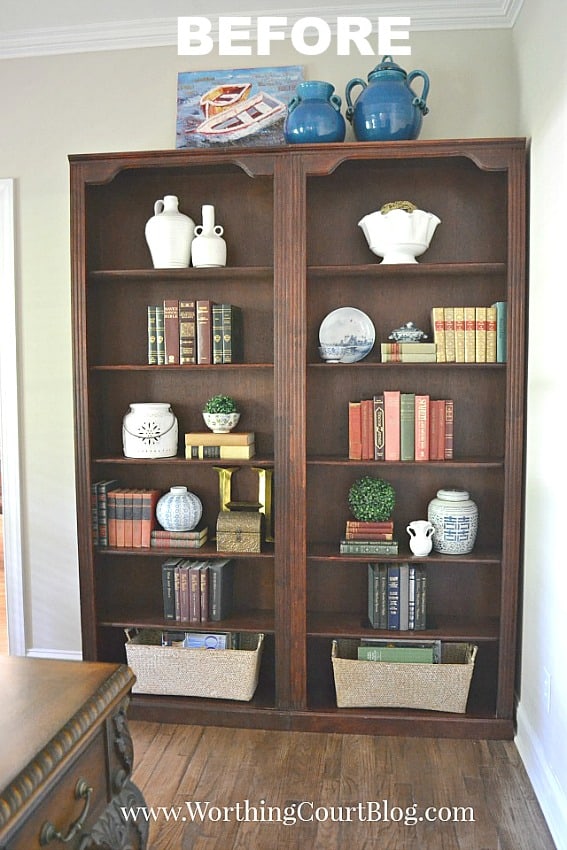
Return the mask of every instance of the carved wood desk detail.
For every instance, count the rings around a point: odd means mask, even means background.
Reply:
[[[3,696],[0,724],[2,747],[0,758],[0,850],[56,850],[63,847],[74,850],[144,850],[147,843],[148,824],[129,821],[123,816],[122,808],[145,806],[144,798],[132,781],[133,747],[127,724],[126,711],[134,676],[126,665],[7,657],[0,659],[0,685]]]

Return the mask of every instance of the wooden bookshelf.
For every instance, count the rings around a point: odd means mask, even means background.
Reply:
[[[84,657],[89,660],[124,661],[124,629],[164,627],[160,567],[171,551],[100,549],[92,546],[90,490],[92,481],[117,477],[123,486],[167,489],[184,483],[203,500],[205,522],[213,529],[218,511],[217,461],[185,461],[181,434],[202,428],[200,405],[215,391],[234,395],[242,411],[239,428],[256,432],[256,458],[223,464],[237,467],[238,498],[253,500],[258,490],[254,466],[274,469],[274,542],[255,555],[236,554],[235,610],[226,628],[267,633],[257,696],[248,704],[178,697],[134,695],[131,712],[136,717],[156,720],[359,733],[509,738],[514,734],[514,701],[522,530],[526,300],[526,143],[522,138],[287,146],[267,149],[240,148],[80,155],[70,156],[78,536]],[[426,515],[427,504],[441,486],[467,488],[479,506],[479,538],[471,555],[418,559],[428,565],[428,629],[418,635],[477,643],[479,649],[467,711],[464,715],[396,709],[338,709],[335,700],[330,654],[333,637],[363,637],[373,633],[366,622],[366,563],[379,557],[339,556],[339,542],[348,514],[346,496],[350,484],[363,474],[377,474],[393,483],[398,498],[393,518],[401,553],[391,561],[411,560],[405,528],[409,521]],[[347,403],[386,389],[427,392],[456,400],[455,455],[452,461],[387,463],[348,460]],[[379,345],[392,329],[409,320],[429,331],[432,305],[480,305],[508,301],[508,361],[496,364],[380,363]],[[242,365],[147,366],[146,305],[168,298],[206,298],[240,305],[244,321],[245,353]],[[227,268],[153,270],[143,231],[156,199],[169,193],[180,197],[180,209],[198,220],[202,203],[213,203],[227,242]],[[416,266],[382,266],[370,252],[357,222],[362,216],[396,199],[408,199],[442,219],[429,248]],[[131,401],[168,401],[179,418],[179,457],[146,461],[122,456],[121,423]],[[322,364],[318,354],[318,332],[322,319],[338,306],[355,306],[367,313],[376,327],[376,344],[368,357],[356,364]],[[184,557],[203,557],[201,550],[186,550]],[[202,552],[214,558],[214,542]]]

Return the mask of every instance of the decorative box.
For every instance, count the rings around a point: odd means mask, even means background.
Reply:
[[[232,552],[261,552],[261,544],[262,514],[255,511],[221,511],[218,516],[216,530],[217,551]]]

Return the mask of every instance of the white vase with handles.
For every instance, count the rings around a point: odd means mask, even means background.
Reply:
[[[224,267],[226,263],[226,243],[223,237],[223,227],[215,224],[215,209],[213,205],[202,205],[202,225],[195,226],[195,237],[191,246],[191,258],[193,266],[202,268],[211,267]]]
[[[419,557],[425,557],[430,553],[433,545],[433,540],[434,526],[427,520],[416,520],[409,523],[406,529],[409,536],[409,546],[414,556]]]
[[[179,201],[177,196],[167,195],[162,199],[156,200],[154,207],[154,216],[147,221],[145,228],[146,239],[151,255],[154,268],[179,268],[188,267],[190,262],[191,246],[194,237],[195,225],[192,219],[178,210]]]

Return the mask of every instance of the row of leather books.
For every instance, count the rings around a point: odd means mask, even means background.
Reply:
[[[243,354],[242,310],[233,304],[215,302],[209,299],[189,300],[166,299],[162,304],[147,306],[148,365],[225,364],[242,362]]]
[[[162,495],[162,491],[154,489],[121,488],[116,478],[94,482],[91,489],[91,511],[93,542],[95,546],[127,548],[150,548],[152,531],[157,527],[155,512],[158,499]]]
[[[348,418],[349,430],[349,459],[360,460],[410,461],[450,460],[453,456],[454,427],[454,403],[452,399],[433,399],[427,394],[390,390],[375,395],[369,399],[349,402]]]
[[[437,362],[476,363],[507,362],[507,301],[498,301],[489,306],[437,306],[432,308],[431,319]]]

